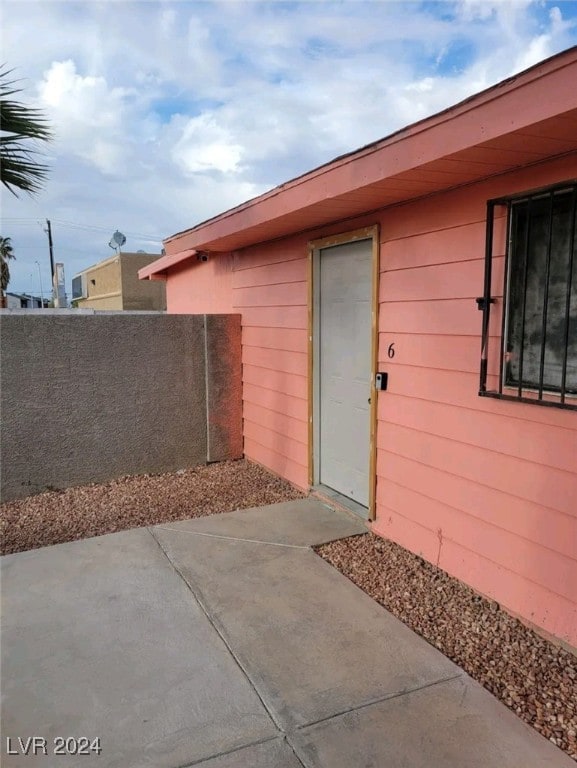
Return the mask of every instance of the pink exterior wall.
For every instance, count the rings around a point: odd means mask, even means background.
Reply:
[[[577,176],[577,160],[574,156],[387,211],[381,218],[381,249],[379,366],[389,372],[389,390],[379,396],[376,532],[394,540],[501,603],[511,611],[577,647],[577,413],[478,397],[481,315],[473,299],[483,293],[486,199],[526,191]],[[502,296],[505,227],[502,219],[495,230],[493,296]],[[501,300],[492,311],[492,334],[499,337]],[[394,340],[396,355],[391,361],[385,351]],[[497,352],[498,337],[493,339],[493,353]]]
[[[174,312],[239,312],[243,323],[244,454],[300,486],[307,487],[307,241],[377,223],[381,225],[379,368],[389,372],[389,391],[379,394],[377,442],[377,517],[373,529],[426,558],[535,625],[577,647],[577,413],[478,397],[481,316],[474,299],[482,294],[486,200],[577,177],[577,159],[572,156],[371,215],[253,248],[188,268],[171,271],[168,281],[168,310]],[[501,293],[505,222],[497,223],[493,296]],[[492,314],[492,335],[500,335],[499,303]],[[385,350],[395,341],[396,358],[389,360]]]
[[[233,310],[242,314],[243,334],[242,345],[245,455],[269,468],[301,487],[307,487],[308,474],[307,387],[307,329],[306,238],[252,248],[233,257]]]
[[[205,262],[200,262],[196,260],[189,260],[170,270],[170,278],[166,281],[167,289],[166,293],[167,309],[168,313],[195,313],[199,314],[218,313],[232,313],[232,257],[228,255],[222,255]]]

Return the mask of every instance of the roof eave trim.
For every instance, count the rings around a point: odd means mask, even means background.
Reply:
[[[187,249],[178,253],[170,255],[166,255],[139,270],[138,275],[139,279],[144,280],[165,280],[169,269],[191,258],[197,254],[196,249]]]

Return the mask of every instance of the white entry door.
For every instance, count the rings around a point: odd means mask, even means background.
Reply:
[[[368,507],[369,500],[371,357],[372,240],[362,240],[321,249],[319,255],[317,302],[317,312],[318,408],[318,481],[362,505]]]

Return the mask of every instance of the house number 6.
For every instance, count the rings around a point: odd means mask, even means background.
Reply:
[[[389,345],[387,352],[388,357],[392,359],[395,355],[394,344],[394,342]]]

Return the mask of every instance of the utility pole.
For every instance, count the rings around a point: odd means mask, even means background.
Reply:
[[[48,240],[49,244],[50,263],[51,269],[51,277],[53,292],[53,297],[54,299],[55,291],[54,284],[55,272],[52,235],[51,224],[50,220],[46,219]]]

